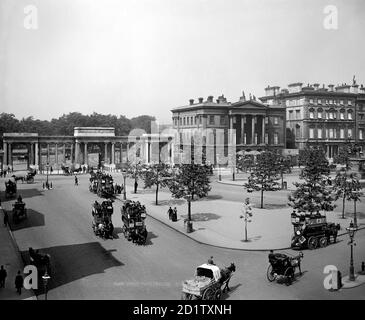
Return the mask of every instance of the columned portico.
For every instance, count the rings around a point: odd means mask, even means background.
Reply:
[[[105,142],[104,145],[104,162],[107,163],[108,161],[108,142]]]
[[[252,115],[252,125],[251,140],[251,144],[255,144],[255,127],[256,115]]]

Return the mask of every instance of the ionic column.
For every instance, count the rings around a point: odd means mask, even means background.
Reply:
[[[241,144],[245,144],[244,133],[245,129],[244,131],[244,125],[246,121],[246,116],[242,115],[241,118]]]
[[[87,142],[85,142],[84,145],[84,164],[87,164],[88,166],[88,159],[87,146]]]
[[[263,116],[262,121],[262,131],[261,144],[264,144],[265,142],[265,116]]]
[[[8,150],[9,158],[8,165],[11,165],[11,168],[13,163],[12,162],[12,145],[10,142],[8,148],[10,149]]]
[[[65,153],[66,151],[66,146],[67,145],[63,144],[63,163],[67,162],[66,161]]]
[[[71,153],[70,157],[71,163],[73,163],[74,151],[74,146],[72,142],[71,143]]]
[[[50,158],[50,147],[48,142],[47,144],[47,164],[49,164]]]
[[[57,167],[58,170],[58,145],[56,142],[55,147],[55,163]]]
[[[126,155],[126,159],[128,163],[129,160],[129,144],[127,141],[126,148],[127,154]]]
[[[75,147],[75,164],[79,164],[79,160],[80,148],[80,143],[77,141],[76,140]]]
[[[115,164],[115,144],[116,143],[112,142],[111,158],[111,163],[114,164]]]
[[[104,163],[107,163],[107,158],[108,160],[107,153],[108,143],[106,142],[104,142],[105,147],[104,158]]]
[[[38,166],[39,164],[39,149],[38,142],[36,142],[35,145],[35,165]]]
[[[229,122],[230,135],[229,133],[230,139],[229,145],[230,144],[234,143],[233,142],[234,135],[233,128],[233,118],[232,114],[229,118],[230,124]]]
[[[254,144],[255,143],[254,138],[255,140],[255,120],[256,116],[252,115],[252,131],[251,140],[251,144]]]
[[[8,152],[7,143],[5,142],[3,142],[3,148],[4,154],[3,159],[4,165],[6,165],[7,167],[8,163]],[[4,169],[6,169],[5,167]]]
[[[30,157],[29,161],[31,165],[34,165],[34,144],[32,143],[30,143]]]

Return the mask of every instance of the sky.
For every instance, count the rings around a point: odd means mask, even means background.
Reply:
[[[187,104],[190,99],[224,94],[230,102],[237,101],[243,90],[258,97],[263,96],[265,87],[272,85],[284,87],[293,82],[333,84],[351,83],[355,74],[358,84],[365,83],[365,1],[361,0],[61,0],[0,0],[0,112],[14,113],[17,118],[32,116],[36,118],[49,120],[71,112],[124,115],[129,118],[144,114],[155,116],[160,123],[171,123],[171,108]],[[329,5],[336,6],[338,21],[330,20],[332,29],[328,28],[328,16],[333,13],[324,10]],[[31,5],[31,13],[24,8]]]

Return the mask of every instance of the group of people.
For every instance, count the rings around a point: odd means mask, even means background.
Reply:
[[[135,202],[130,200],[128,200],[124,203],[123,207],[123,211],[130,215],[132,217],[136,216],[142,213],[143,211],[145,214],[146,210],[145,205],[143,205],[138,201]]]
[[[16,276],[15,279],[15,286],[16,290],[19,295],[21,294],[21,290],[23,287],[23,282],[24,284],[23,278],[20,271],[18,271]],[[7,271],[5,270],[3,264],[0,268],[0,288],[5,288],[5,283],[7,276]]]
[[[171,207],[170,207],[169,206],[168,213],[169,220],[172,220],[173,222],[177,221],[177,209],[175,206],[173,210]]]

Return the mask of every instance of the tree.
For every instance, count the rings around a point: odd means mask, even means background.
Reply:
[[[348,175],[346,171],[339,171],[336,176],[334,181],[334,185],[335,199],[337,200],[342,197],[343,206],[342,204],[342,218],[345,219],[345,201],[350,200],[354,201],[354,221],[355,225],[357,224],[356,209],[356,202],[359,201],[362,194],[361,190],[362,188],[358,178],[354,173]]]
[[[350,169],[350,154],[348,146],[343,146],[339,148],[338,154],[334,156],[333,161],[333,162],[337,164],[346,165],[346,170]]]
[[[331,181],[329,176],[330,172],[329,164],[323,149],[319,148],[310,148],[306,150],[306,165],[300,175],[300,179],[304,179],[303,183],[298,182],[294,183],[296,189],[289,197],[289,205],[299,212],[309,212],[310,214],[317,213],[322,210],[327,211],[333,211],[335,205],[333,204],[334,198],[330,189]]]
[[[156,120],[155,117],[146,115],[140,115],[142,116],[135,117],[130,120],[131,122],[132,128],[142,129],[147,133],[151,133],[151,122]]]
[[[264,191],[276,191],[280,189],[277,182],[278,178],[278,169],[279,157],[277,154],[270,151],[266,151],[257,156],[257,160],[256,165],[250,175],[247,182],[244,186],[248,192],[257,191],[261,191],[261,208],[263,208]]]
[[[158,205],[158,197],[159,187],[165,187],[168,185],[169,181],[171,178],[171,171],[168,165],[164,163],[160,162],[161,163],[149,165],[142,173],[141,176],[144,181],[144,188],[150,188],[154,186],[156,186],[156,205]]]
[[[142,176],[144,169],[145,171],[145,167],[140,161],[136,162],[132,162],[128,161],[127,163],[126,170],[126,176],[131,178],[134,179],[134,193],[137,193],[138,179],[138,178]]]
[[[247,171],[249,168],[250,172],[254,164],[253,157],[252,155],[247,155],[237,154],[236,157],[236,168],[241,171]]]
[[[211,189],[209,177],[210,173],[208,168],[204,165],[198,164],[182,164],[179,168],[175,173],[172,180],[169,184],[169,188],[174,198],[181,198],[191,194],[192,200],[194,200],[194,196],[198,196],[200,198],[206,197]]]
[[[284,182],[284,173],[290,173],[291,171],[291,160],[288,158],[283,156],[279,156],[278,159],[278,169],[280,173],[281,179],[281,187],[283,190]]]

